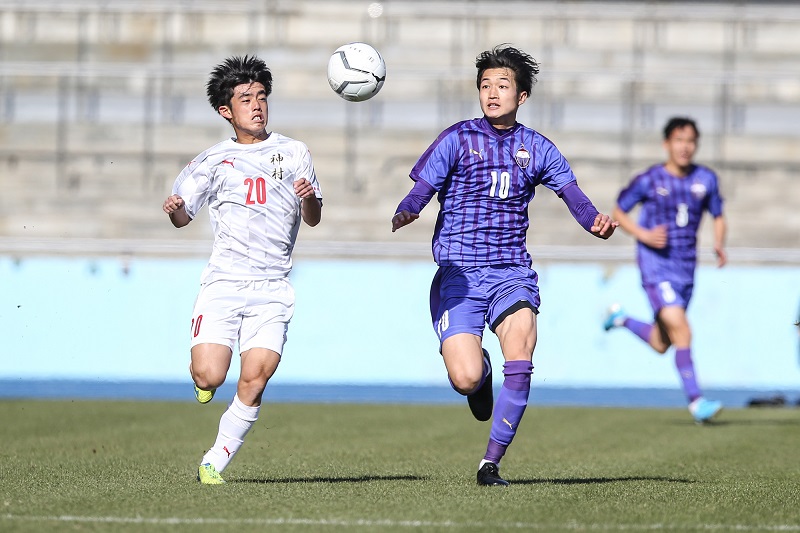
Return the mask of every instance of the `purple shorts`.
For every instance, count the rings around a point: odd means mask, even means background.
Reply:
[[[481,337],[487,323],[492,332],[508,316],[522,308],[531,308],[537,315],[540,302],[537,273],[528,267],[516,265],[476,267],[444,266],[439,268],[432,282],[430,297],[430,307],[433,326],[441,342],[452,335],[460,333],[469,333]]]
[[[657,315],[662,308],[669,306],[678,306],[687,309],[692,295],[694,284],[678,284],[667,281],[663,281],[655,284],[644,284],[643,286],[655,315]]]

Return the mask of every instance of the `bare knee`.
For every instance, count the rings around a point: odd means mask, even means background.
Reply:
[[[195,385],[199,388],[205,390],[209,390],[218,388],[224,383],[228,370],[228,366],[224,365],[222,366],[213,364],[207,359],[198,359],[191,362],[189,366],[190,374]]]
[[[654,326],[651,333],[649,341],[650,346],[659,354],[664,354],[670,347],[672,343],[671,340],[670,335],[666,328],[662,326],[657,322]]]
[[[664,354],[673,344],[670,333],[665,329],[660,329],[657,323],[651,335],[649,344],[658,354]]]
[[[201,389],[208,390],[217,388],[224,383],[231,362],[232,352],[226,345],[210,344],[200,344],[193,347],[191,354],[191,361],[189,367],[190,373],[195,384]]]
[[[441,351],[451,384],[456,391],[463,395],[469,394],[475,391],[480,383],[483,372],[483,352],[481,346],[481,338],[472,334],[460,333],[449,337],[443,341]]]
[[[661,343],[657,344],[651,346],[657,353],[661,354],[665,354],[669,347],[669,345]]]
[[[205,390],[215,389],[220,387],[224,383],[227,372],[222,372],[218,369],[207,367],[203,367],[197,368],[197,365],[191,365],[191,375],[194,382],[198,388]]]
[[[449,373],[450,380],[453,386],[460,394],[466,395],[475,391],[480,383],[481,375],[477,375],[471,372],[463,370],[456,370]]]

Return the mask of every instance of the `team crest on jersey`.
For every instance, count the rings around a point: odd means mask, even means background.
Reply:
[[[657,187],[656,192],[658,195],[666,197],[667,196],[669,196],[670,192],[669,190],[663,187]]]
[[[530,154],[522,143],[513,157],[520,168],[525,169],[529,165],[531,158]]]
[[[690,191],[696,199],[701,199],[705,197],[707,193],[707,189],[705,185],[698,182],[694,182],[690,187]]]

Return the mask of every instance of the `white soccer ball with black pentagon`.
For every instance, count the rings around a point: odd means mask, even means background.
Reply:
[[[377,94],[383,86],[386,75],[386,66],[383,59],[376,49],[366,43],[358,42],[352,42],[339,47],[330,58],[327,71],[328,80],[331,87],[338,95],[348,101],[357,102],[368,100]]]

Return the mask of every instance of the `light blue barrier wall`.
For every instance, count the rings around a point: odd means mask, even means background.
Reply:
[[[189,320],[204,260],[134,260],[127,264],[115,259],[30,258],[19,261],[0,256],[0,379],[188,380]],[[274,382],[446,385],[437,339],[430,326],[427,301],[429,284],[436,267],[427,262],[297,260],[292,276],[298,300],[283,361]],[[552,264],[539,268],[542,301],[534,379],[539,385],[601,387],[677,387],[671,356],[656,356],[625,330],[604,333],[601,326],[604,309],[613,301],[621,302],[633,314],[644,318],[650,314],[634,265],[624,265],[614,269],[598,264]],[[701,266],[690,314],[695,334],[694,357],[702,385],[715,388],[796,389],[800,384],[797,332],[793,325],[800,297],[800,268],[760,268],[731,266],[721,270]],[[497,367],[501,362],[496,339],[487,331],[486,342]],[[234,362],[229,379],[235,379],[239,366]]]

